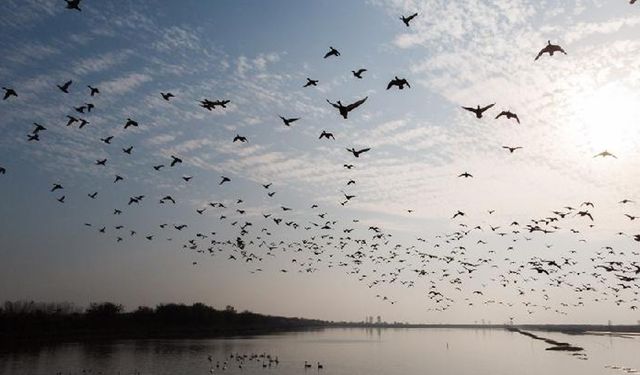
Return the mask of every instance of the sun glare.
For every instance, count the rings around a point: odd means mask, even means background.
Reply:
[[[633,134],[637,133],[638,121],[640,117],[640,109],[637,104],[639,97],[633,92],[621,84],[614,83],[602,87],[590,93],[578,96],[573,104],[574,126],[576,131],[575,138],[588,145],[594,153],[607,150],[615,154],[627,152],[634,147]]]

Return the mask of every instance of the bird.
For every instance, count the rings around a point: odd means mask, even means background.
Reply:
[[[106,158],[104,159],[100,159],[96,160],[95,164],[97,165],[106,166],[107,159]]]
[[[355,150],[355,148],[350,148],[352,149],[347,148],[346,150],[354,155],[354,157],[359,158],[360,154],[370,151],[370,148],[366,148],[358,150]]]
[[[6,173],[6,169],[4,167],[0,167],[0,174],[5,175]]]
[[[96,198],[98,194],[98,192],[92,192],[94,193],[89,193],[88,196],[92,199],[96,199]]]
[[[58,202],[63,203],[64,203],[66,196],[64,195],[59,198],[57,198]]]
[[[170,167],[174,167],[175,165],[183,162],[182,159],[179,158],[173,155],[171,155],[172,161],[170,165]]]
[[[66,9],[81,11],[81,8],[79,7],[81,0],[65,0],[67,4],[66,5]]]
[[[236,135],[233,140],[233,143],[237,142],[241,142],[244,143],[248,142],[247,138],[243,136],[237,135]]]
[[[540,51],[534,60],[535,61],[537,61],[544,53],[548,53],[551,56],[553,56],[555,52],[560,52],[566,55],[567,55],[563,48],[558,45],[555,45],[551,44],[550,40],[549,40],[547,45],[542,49]]]
[[[474,178],[472,177],[474,176],[467,172],[465,172],[457,176],[459,177],[470,178]]]
[[[124,178],[118,175],[115,175],[115,178],[113,183],[117,183],[119,181],[123,181],[124,179]]]
[[[161,92],[161,94],[162,98],[166,101],[168,101],[175,96],[171,93],[170,92],[164,93]]]
[[[515,119],[519,125],[520,123],[520,121],[518,116],[516,115],[518,114],[513,113],[510,111],[502,111],[494,118],[497,119],[503,116],[506,116],[508,120],[509,119]]]
[[[475,114],[478,119],[482,118],[484,112],[491,108],[495,105],[495,102],[484,107],[480,107],[478,104],[476,108],[462,106],[462,108],[468,111],[475,113]]]
[[[133,148],[133,146],[131,146],[127,148],[122,148],[122,151],[127,154],[131,155]]]
[[[91,85],[86,86],[90,89],[90,96],[92,96],[92,97],[100,93],[99,89],[91,86]]]
[[[342,115],[344,119],[348,119],[348,113],[363,104],[368,98],[369,97],[365,97],[365,98],[359,100],[351,104],[344,106],[339,99],[336,103],[332,103],[327,99],[326,101],[335,108],[339,110],[340,115]]]
[[[306,83],[303,87],[316,86],[320,82],[317,80],[312,80],[314,79],[307,78],[307,82]]]
[[[411,87],[407,80],[403,78],[404,79],[401,79],[396,76],[387,84],[386,90],[390,90],[389,89],[394,86],[397,86],[399,90],[403,90],[405,85],[410,88]]]
[[[593,158],[598,157],[612,157],[617,159],[617,157],[613,154],[609,152],[606,150],[604,150],[604,151],[597,154],[593,156]]]
[[[299,120],[301,118],[286,118],[282,116],[279,116],[280,118],[283,122],[285,126],[289,126],[294,122]]]
[[[407,16],[401,16],[400,18],[404,24],[408,27],[410,26],[410,21],[414,19],[418,14],[419,13],[414,13],[414,14]]]
[[[69,93],[68,88],[69,90],[70,85],[72,84],[72,80],[70,80],[61,85],[57,85],[57,86],[61,91],[65,93]]]
[[[152,167],[157,171],[158,171],[162,168],[166,166],[163,165],[156,165]]]
[[[14,89],[10,88],[2,87],[2,88],[5,92],[3,99],[4,100],[6,100],[11,97],[18,97],[18,95],[16,91]]]
[[[336,49],[331,46],[328,48],[330,49],[324,56],[325,59],[331,56],[340,56],[340,52]]]
[[[100,140],[106,144],[111,144],[111,142],[114,137],[113,136],[109,136],[105,138],[100,138]]]
[[[363,73],[367,71],[367,69],[363,68],[361,68],[356,71],[353,71],[352,69],[352,74],[353,74],[355,78],[362,79],[362,73]]]
[[[521,149],[524,147],[518,146],[513,147],[509,146],[502,146],[503,149],[509,150],[510,153],[514,153],[516,150]]]
[[[79,121],[79,119],[73,116],[67,115],[68,121],[66,125],[66,126],[70,126],[74,123]]]
[[[349,170],[354,168],[355,166],[351,164],[343,164],[343,167]]]
[[[230,178],[223,176],[221,176],[221,182],[218,184],[220,185],[224,184],[226,182],[230,182],[231,180]]]
[[[193,177],[194,176],[183,176],[182,178],[185,182],[189,182]]]
[[[28,139],[26,139],[30,142],[33,141],[40,141],[39,134],[28,134]]]
[[[465,213],[459,210],[453,215],[452,219],[454,219],[459,216],[465,216]]]
[[[333,133],[327,132],[324,130],[323,130],[318,139],[322,139],[323,137],[327,139],[331,139],[335,140]]]
[[[37,134],[41,131],[47,130],[47,128],[39,124],[34,122],[33,125],[36,127],[32,130],[32,134]]]
[[[129,118],[127,118],[127,121],[124,126],[124,129],[128,129],[127,128],[132,126],[134,127],[138,127],[139,123]]]

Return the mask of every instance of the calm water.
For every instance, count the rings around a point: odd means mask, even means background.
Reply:
[[[87,344],[67,344],[45,347],[26,352],[0,353],[0,374],[22,375],[84,374],[126,374],[189,375],[210,373],[211,365],[207,356],[212,355],[214,373],[229,375],[319,375],[354,375],[471,374],[475,375],[572,374],[625,374],[623,370],[604,368],[610,365],[640,369],[640,338],[630,338],[591,336],[572,336],[543,333],[539,335],[581,346],[586,349],[587,360],[581,360],[568,353],[544,351],[546,344],[515,333],[499,330],[424,329],[404,330],[400,329],[331,329],[318,332],[292,333],[244,338],[199,340],[147,341],[123,341]],[[215,369],[215,362],[227,360],[231,353],[247,354],[266,353],[279,358],[279,365],[264,369],[259,361],[246,362],[241,370],[233,359],[227,370]],[[304,360],[314,364],[312,369],[304,369]],[[325,368],[319,371],[315,367],[318,360]]]

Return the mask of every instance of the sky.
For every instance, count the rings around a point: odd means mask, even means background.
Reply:
[[[639,200],[640,92],[640,5],[623,0],[515,1],[376,0],[364,1],[82,1],[80,13],[55,0],[6,0],[0,18],[0,86],[16,89],[18,96],[0,102],[0,166],[7,172],[0,175],[0,300],[71,301],[81,306],[98,301],[116,301],[130,309],[166,302],[197,303],[281,315],[356,321],[375,315],[387,321],[471,323],[480,321],[530,323],[636,323],[639,287],[633,263],[640,264],[638,232],[640,207],[620,200]],[[367,101],[344,119],[325,100],[351,103],[367,96]],[[533,60],[549,40],[567,51]],[[480,119],[460,107],[497,103]],[[198,103],[202,100],[230,100],[227,108],[203,109]],[[408,79],[410,89],[385,88],[395,76]],[[90,121],[85,127],[66,126],[68,114]],[[27,140],[36,122],[46,127],[36,142]],[[508,110],[518,114],[520,123],[496,115]],[[357,159],[345,149],[372,148]],[[95,106],[89,114],[74,110],[87,102]],[[399,18],[418,12],[407,28]],[[336,140],[317,139],[323,130],[333,133]],[[551,233],[529,232],[526,225],[539,226]],[[278,116],[301,119],[286,127]],[[341,55],[322,58],[332,45]],[[66,94],[55,86],[73,80]],[[308,78],[319,80],[316,87],[303,87]],[[100,94],[90,97],[88,85],[99,88]],[[606,149],[616,157],[593,157]],[[184,161],[170,168],[172,154]],[[350,71],[367,68],[359,80]],[[166,102],[159,93],[171,92],[175,97]],[[123,129],[129,117],[140,125]],[[233,142],[235,135],[245,136],[249,142]],[[575,214],[586,209],[594,220]],[[130,198],[142,195],[140,203],[128,204]],[[176,203],[159,203],[168,194]],[[501,146],[523,147],[512,153]],[[111,145],[99,140],[113,135]],[[121,152],[133,145],[131,156]],[[221,175],[232,180],[221,185]],[[473,178],[457,177],[467,171]],[[55,183],[64,188],[50,192]]]

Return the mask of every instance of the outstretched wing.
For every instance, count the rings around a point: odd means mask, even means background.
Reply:
[[[370,150],[370,148],[365,148],[357,151],[358,154],[366,152]]]
[[[481,112],[483,112],[491,108],[496,104],[494,103],[489,105],[488,105],[482,108],[481,107]]]
[[[364,98],[346,106],[347,111],[350,111],[358,107],[364,103],[368,98],[368,96]]]
[[[476,113],[474,112],[476,112],[476,108],[470,107],[461,106],[463,107],[460,107],[468,111]]]
[[[327,99],[326,98],[327,103],[328,103],[334,107],[339,109],[340,108],[337,104],[333,103],[332,103]]]
[[[505,111],[501,111],[503,112],[499,112],[501,113],[499,114],[494,118],[497,119],[501,117],[501,116],[505,116],[506,114],[506,112]]]
[[[385,88],[388,90],[396,83],[395,80],[393,80],[389,82],[387,87]]]

